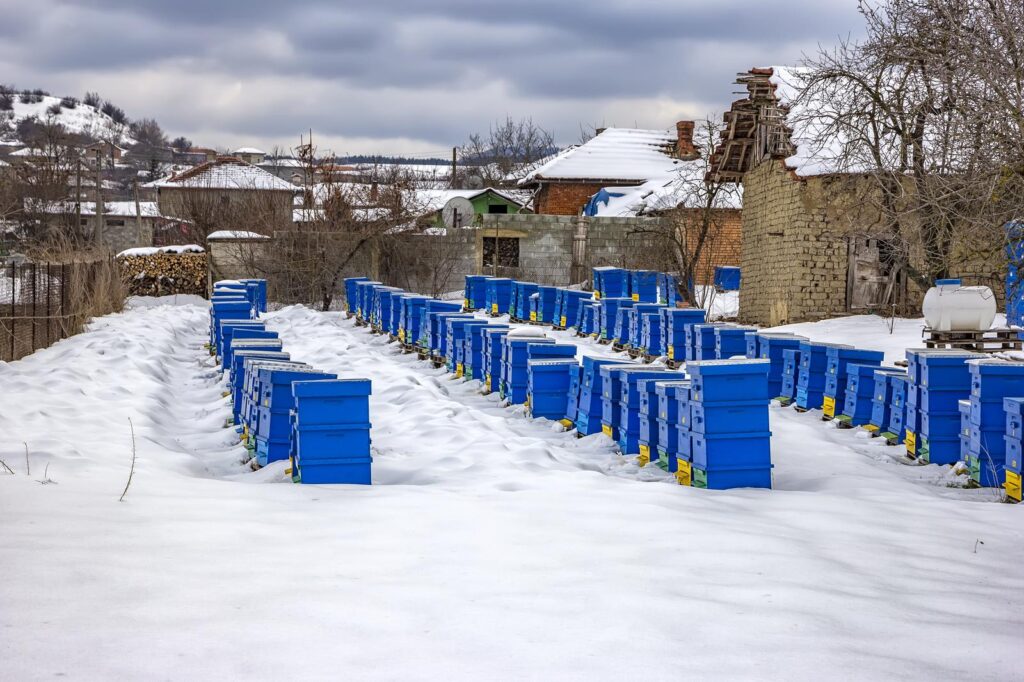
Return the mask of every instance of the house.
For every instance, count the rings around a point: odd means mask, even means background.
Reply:
[[[415,191],[416,211],[424,216],[422,221],[437,227],[446,227],[444,209],[454,197],[464,199],[472,206],[472,214],[459,217],[460,225],[479,224],[483,215],[506,214],[517,214],[524,210],[529,200],[529,194],[515,190],[502,190],[491,188],[478,189],[420,189]]]
[[[106,168],[112,168],[120,162],[127,150],[110,142],[105,141],[101,141],[89,145],[84,148],[84,157],[90,161],[101,160],[102,166]]]
[[[754,68],[739,75],[736,82],[746,90],[746,96],[736,101],[724,115],[724,129],[711,160],[710,179],[743,184],[740,316],[744,321],[764,325],[776,325],[874,311],[891,313],[894,307],[910,312],[917,294],[894,254],[900,249],[871,197],[878,189],[864,169],[841,154],[844,140],[820,140],[830,105],[827,101],[807,102],[799,96],[803,90],[803,71],[791,67]]]
[[[159,211],[156,202],[114,201],[103,201],[101,231],[97,238],[99,243],[116,253],[129,248],[154,246],[154,235],[181,221],[163,216]],[[74,224],[75,219],[79,220],[79,226],[84,234],[95,235],[97,226],[97,211],[95,202],[83,201],[77,204],[72,200],[54,201],[26,200],[25,207],[26,215],[51,216],[68,224]]]
[[[157,202],[161,213],[187,220],[200,221],[208,226],[212,224],[251,221],[246,227],[267,231],[290,228],[292,221],[292,209],[297,187],[267,171],[234,157],[220,157],[151,184],[157,188]]]
[[[247,163],[255,165],[263,163],[267,153],[257,148],[251,147],[242,147],[232,152],[232,156],[238,158]]]
[[[534,190],[533,208],[538,215],[578,215],[594,195],[607,187],[634,188],[653,182],[670,181],[684,162],[699,159],[699,153],[693,143],[694,122],[681,120],[674,131],[621,128],[601,128],[594,137],[585,143],[565,150],[527,174],[519,183],[520,187]]]
[[[218,152],[210,148],[193,147],[186,150],[174,150],[172,159],[173,163],[193,165],[201,164],[210,161],[214,161],[218,156]]]

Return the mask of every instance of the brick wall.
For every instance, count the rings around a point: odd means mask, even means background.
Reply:
[[[537,214],[572,216],[577,215],[593,195],[607,184],[591,183],[545,182],[535,195],[535,210]]]

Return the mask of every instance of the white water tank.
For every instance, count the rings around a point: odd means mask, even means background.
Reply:
[[[936,280],[935,285],[926,293],[923,304],[923,313],[929,328],[936,331],[977,331],[989,329],[997,313],[996,297],[988,286],[963,286],[959,279]]]

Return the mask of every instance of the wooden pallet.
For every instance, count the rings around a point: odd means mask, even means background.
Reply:
[[[682,368],[686,364],[682,361],[671,359],[666,359],[666,365],[668,368],[673,370]]]
[[[619,343],[614,342],[610,345],[612,345],[612,350],[616,352],[622,352],[630,350],[630,347]]]
[[[984,353],[992,353],[1017,350],[1024,350],[1024,339],[1020,338],[1023,330],[1010,328],[991,329],[982,331],[938,331],[926,328],[923,333],[923,339],[926,348],[944,348],[966,350]]]

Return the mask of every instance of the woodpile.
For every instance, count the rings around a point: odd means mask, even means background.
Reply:
[[[122,280],[129,296],[159,296],[181,294],[190,294],[202,296],[207,295],[207,254],[199,247],[165,247],[161,249],[130,249],[119,254],[117,258]]]

